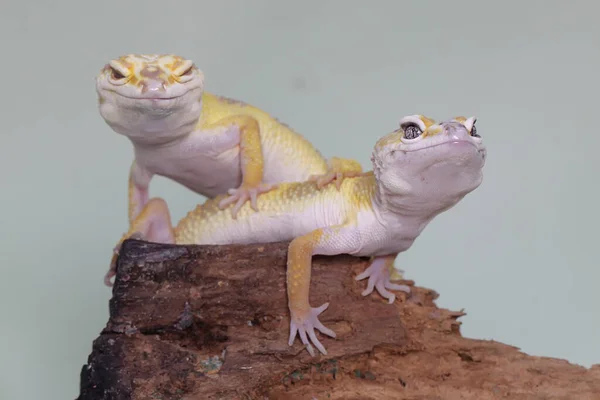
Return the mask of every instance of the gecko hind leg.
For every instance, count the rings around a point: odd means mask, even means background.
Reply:
[[[113,250],[113,255],[111,259],[109,270],[104,277],[104,282],[107,286],[112,287],[111,278],[116,275],[116,263],[123,241],[127,239],[135,239],[158,243],[175,244],[175,236],[171,221],[169,209],[164,199],[158,197],[149,200],[137,217],[132,222],[129,230],[120,240]]]

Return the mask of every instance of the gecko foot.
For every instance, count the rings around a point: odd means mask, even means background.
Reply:
[[[307,316],[298,316],[292,310],[292,316],[290,326],[290,334],[288,344],[292,346],[297,333],[299,335],[302,342],[306,347],[311,356],[315,356],[314,350],[308,339],[309,338],[321,353],[325,355],[327,354],[324,346],[318,340],[315,333],[315,329],[317,329],[324,334],[329,336],[335,338],[336,334],[330,329],[324,326],[318,319],[318,315],[328,308],[329,303],[326,303],[317,308],[311,308]]]
[[[380,295],[388,300],[388,304],[392,304],[395,300],[395,295],[386,289],[401,291],[408,293],[410,293],[410,287],[406,285],[395,284],[390,281],[391,270],[394,266],[386,262],[385,258],[376,258],[369,267],[355,278],[357,280],[361,280],[369,277],[367,288],[362,293],[363,297],[373,293],[373,289],[377,289]]]
[[[344,179],[359,176],[363,173],[361,172],[339,172],[335,170],[331,170],[326,173],[321,175],[313,175],[309,176],[308,180],[317,184],[317,188],[321,189],[334,181],[337,189],[340,189]]]
[[[124,234],[123,238],[119,242],[114,248],[108,272],[105,274],[104,281],[105,285],[109,287],[113,286],[111,280],[116,274],[116,264],[117,260],[122,244],[125,239],[129,239],[142,240],[144,239],[143,234],[139,232],[135,232],[128,236]]]
[[[104,280],[104,284],[109,287],[113,287],[113,283],[111,281],[112,277],[116,275],[116,269],[114,265],[117,263],[114,260],[117,258],[116,253],[111,260],[111,265],[108,272],[105,275]]]
[[[253,210],[258,211],[257,200],[258,195],[272,190],[276,188],[276,184],[263,184],[248,188],[243,185],[236,189],[229,189],[228,191],[229,197],[226,198],[220,201],[219,206],[220,209],[224,209],[231,204],[236,203],[232,210],[232,217],[236,220],[237,214],[243,205],[244,205],[249,199]]]

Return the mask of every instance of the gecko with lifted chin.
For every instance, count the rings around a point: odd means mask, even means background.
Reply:
[[[451,208],[481,184],[487,151],[475,126],[476,118],[458,117],[438,123],[419,114],[402,118],[399,128],[378,140],[371,155],[373,170],[358,176],[345,179],[338,190],[330,185],[320,190],[310,181],[280,184],[278,188],[259,196],[257,203],[258,212],[253,212],[248,205],[241,206],[237,219],[232,219],[230,213],[219,208],[219,197],[208,201],[192,210],[173,229],[165,200],[158,198],[151,199],[140,215],[147,213],[148,217],[136,219],[128,232],[117,245],[113,263],[122,240],[133,237],[154,242],[178,244],[248,244],[290,240],[287,263],[287,285],[288,305],[291,315],[289,345],[298,335],[310,354],[314,356],[313,344],[324,355],[327,351],[317,338],[315,330],[335,338],[335,333],[320,322],[318,316],[328,307],[329,302],[314,308],[308,304],[312,256],[346,254],[372,257],[371,264],[356,280],[368,279],[367,287],[362,294],[366,296],[376,290],[392,304],[396,297],[390,290],[410,292],[409,286],[392,283],[393,262],[398,254],[407,250],[434,217]]]
[[[256,211],[256,197],[275,188],[281,182],[313,180],[320,189],[334,181],[338,189],[345,177],[357,176],[363,171],[358,161],[333,157],[328,162],[308,140],[262,110],[242,102],[211,94],[204,90],[204,75],[192,61],[176,55],[129,54],[110,61],[96,78],[99,111],[104,120],[114,131],[129,138],[134,147],[134,160],[129,171],[129,223],[134,220],[149,200],[149,185],[153,175],[161,175],[181,184],[193,191],[209,198],[224,194],[229,194],[218,203],[221,209],[235,203],[230,209],[233,219],[248,200]],[[105,277],[105,283],[110,287],[114,270],[109,270]]]

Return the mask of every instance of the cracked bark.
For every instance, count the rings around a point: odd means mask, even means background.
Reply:
[[[321,321],[337,333],[336,340],[318,334],[329,355],[311,358],[297,339],[292,347],[287,346],[289,320],[285,287],[287,243],[217,246],[176,246],[129,240],[124,243],[118,265],[108,324],[94,343],[88,362],[82,369],[79,400],[116,399],[389,399],[596,399],[600,399],[600,364],[588,369],[557,359],[529,356],[503,343],[463,338],[460,333],[458,318],[465,314],[438,308],[434,302],[438,295],[434,291],[415,286],[411,280],[402,282],[412,286],[412,294],[397,293],[396,303],[390,305],[376,293],[362,297],[366,282],[353,280],[367,265],[367,259],[346,256],[314,257],[310,299],[313,306],[329,301],[331,306],[320,316]]]

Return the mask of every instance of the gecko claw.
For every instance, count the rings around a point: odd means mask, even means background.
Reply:
[[[109,287],[113,286],[111,280],[116,274],[116,263],[124,240],[129,239],[140,240],[144,240],[144,235],[140,232],[135,232],[127,236],[127,234],[123,235],[123,237],[113,249],[113,256],[112,256],[108,272],[105,275],[104,280],[104,284]]]
[[[326,186],[335,181],[335,186],[339,191],[344,180],[344,179],[359,176],[363,173],[355,172],[344,172],[328,171],[327,173],[320,175],[312,175],[307,179],[311,182],[315,182],[319,190]]]
[[[335,338],[336,336],[334,331],[326,327],[316,317],[329,307],[329,303],[325,303],[318,308],[311,308],[307,316],[296,316],[293,311],[290,326],[290,334],[288,342],[288,346],[292,346],[296,335],[299,334],[300,338],[310,355],[314,357],[315,355],[314,349],[308,339],[309,339],[320,352],[326,356],[327,352],[325,348],[320,342],[316,336],[315,329],[328,336]]]
[[[308,181],[316,183],[318,189],[321,189],[330,183],[336,180],[336,186],[339,190],[340,185],[339,181],[344,178],[341,173],[337,173],[333,171],[330,171],[326,173],[321,175],[313,175],[309,176]]]
[[[104,284],[109,287],[113,287],[113,283],[111,281],[112,277],[116,275],[116,269],[112,266],[113,262],[111,262],[111,267],[110,267],[108,272],[105,275],[104,280]],[[114,255],[113,258],[116,258],[116,255]]]
[[[236,189],[229,189],[228,192],[229,196],[219,202],[219,208],[223,209],[234,203],[236,204],[231,208],[232,218],[236,219],[239,211],[244,204],[248,201],[250,201],[250,206],[254,211],[258,211],[257,199],[260,194],[268,192],[276,188],[277,184],[261,184],[256,187],[249,188],[242,186]]]
[[[391,266],[387,265],[383,259],[375,259],[369,267],[360,274],[356,276],[355,280],[359,281],[368,277],[367,288],[362,292],[362,296],[366,296],[372,293],[375,288],[381,296],[388,300],[388,304],[392,304],[395,300],[396,295],[386,289],[407,292],[405,293],[410,293],[410,287],[406,285],[395,284],[390,281],[390,272]]]

